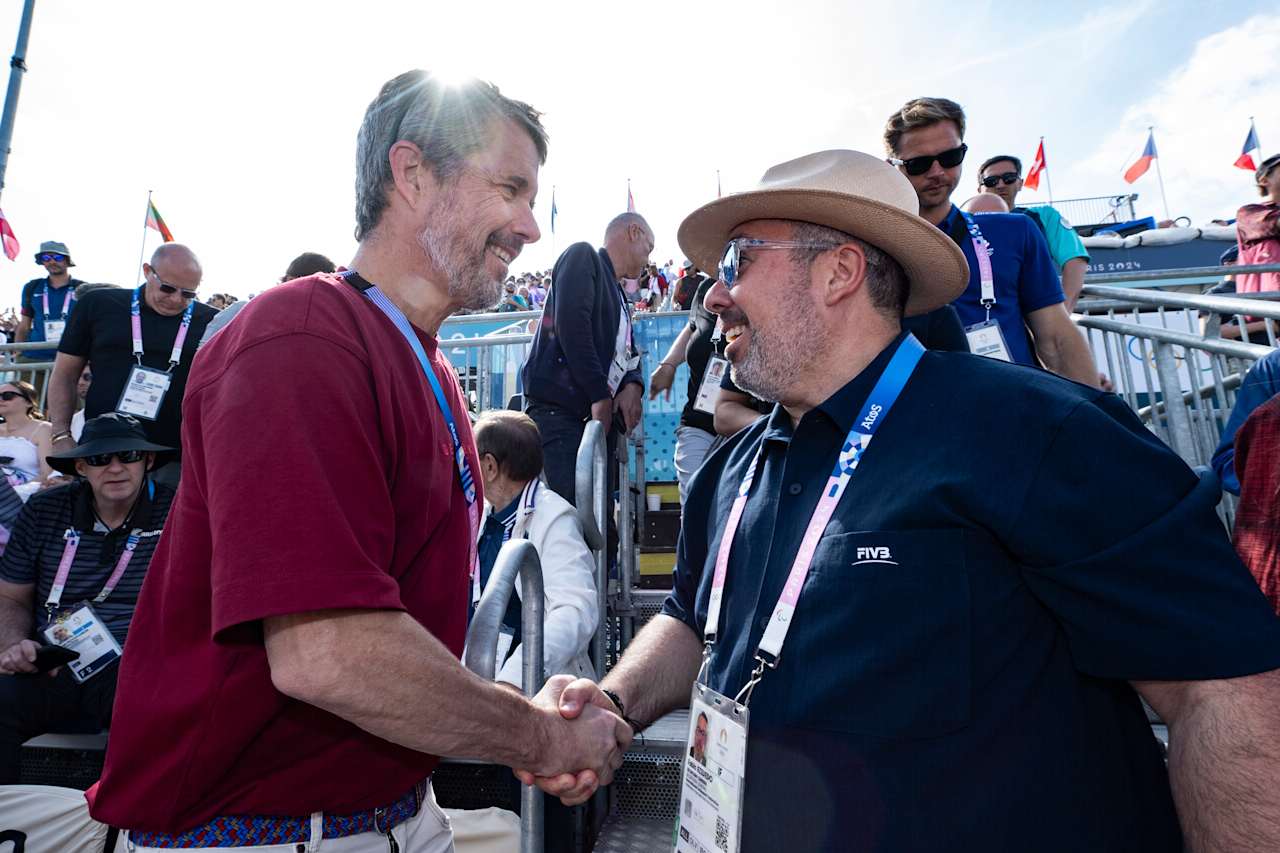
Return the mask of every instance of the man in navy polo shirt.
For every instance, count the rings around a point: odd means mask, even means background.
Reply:
[[[15,335],[16,342],[48,342],[55,348],[46,350],[29,350],[19,355],[19,360],[27,362],[45,362],[54,360],[57,345],[75,300],[76,288],[83,282],[70,276],[69,268],[75,265],[66,244],[56,241],[44,241],[35,256],[35,262],[46,269],[47,277],[30,280],[23,287],[21,298],[21,317]],[[38,390],[43,386],[47,374],[42,372],[34,375],[34,383]]]
[[[910,181],[918,196],[920,216],[942,229],[963,250],[969,265],[969,285],[954,304],[969,335],[971,351],[1022,364],[1043,365],[1053,372],[1096,388],[1099,375],[1082,335],[1071,323],[1058,273],[1043,236],[1028,217],[1011,214],[988,214],[978,217],[963,213],[949,200],[959,180],[966,148],[963,143],[966,119],[960,105],[943,98],[920,98],[909,102],[889,117],[883,137],[889,158]],[[977,247],[984,247],[990,259],[984,264],[978,262]],[[982,281],[989,274],[991,288],[985,289]]]
[[[966,287],[967,271],[958,247],[917,212],[915,192],[899,172],[867,153],[828,150],[773,167],[755,190],[718,199],[688,215],[678,232],[682,250],[706,269],[724,260],[705,304],[722,318],[735,382],[778,406],[710,455],[689,486],[672,595],[601,685],[576,681],[560,695],[561,712],[570,716],[590,702],[645,724],[689,701],[692,686],[748,701],[741,851],[919,851],[1180,853],[1183,849],[1280,850],[1280,673],[1280,623],[1233,551],[1213,511],[1218,497],[1114,396],[1039,371],[964,354],[928,351],[901,329],[901,319],[949,303]],[[1139,701],[1141,693],[1169,724],[1171,747],[1168,773]],[[539,782],[571,799],[586,795],[594,780],[583,774]]]

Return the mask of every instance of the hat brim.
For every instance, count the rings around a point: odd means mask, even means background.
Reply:
[[[87,442],[67,451],[49,455],[45,457],[51,468],[63,474],[72,476],[76,475],[75,460],[100,454],[136,450],[155,453],[158,457],[152,467],[160,467],[174,451],[174,448],[126,437],[110,437]]]
[[[743,223],[756,220],[773,219],[807,222],[843,231],[886,252],[902,266],[911,285],[904,315],[917,316],[951,303],[967,289],[970,269],[962,252],[945,232],[921,218],[886,203],[833,191],[810,189],[769,189],[738,193],[715,200],[689,213],[678,230],[678,244],[699,269],[716,271],[732,231]]]

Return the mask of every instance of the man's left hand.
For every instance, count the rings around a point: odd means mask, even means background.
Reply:
[[[619,390],[614,400],[614,409],[622,414],[624,425],[624,430],[627,434],[631,433],[641,420],[642,414],[642,387],[637,383],[632,382],[625,385]]]

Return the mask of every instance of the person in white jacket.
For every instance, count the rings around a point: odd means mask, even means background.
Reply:
[[[475,423],[474,431],[484,488],[485,510],[479,537],[480,574],[472,589],[473,609],[490,576],[499,550],[507,540],[525,538],[535,546],[541,560],[545,599],[544,630],[544,672],[547,677],[557,674],[591,677],[594,670],[586,653],[599,620],[592,556],[585,543],[575,508],[538,479],[542,469],[542,443],[535,423],[528,415],[513,411],[491,411],[481,416]],[[522,689],[522,660],[519,589],[518,582],[503,621],[498,647],[497,681]]]

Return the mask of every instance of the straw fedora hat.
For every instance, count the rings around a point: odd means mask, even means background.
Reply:
[[[918,200],[912,185],[898,170],[877,157],[851,150],[826,150],[770,167],[755,189],[725,196],[700,207],[687,216],[678,230],[678,242],[685,253],[702,270],[716,270],[732,230],[745,222],[762,219],[795,220],[837,229],[874,245],[897,260],[905,271],[911,286],[904,314],[911,316],[923,314],[954,301],[968,287],[969,271],[964,255],[948,235],[918,215]]]

